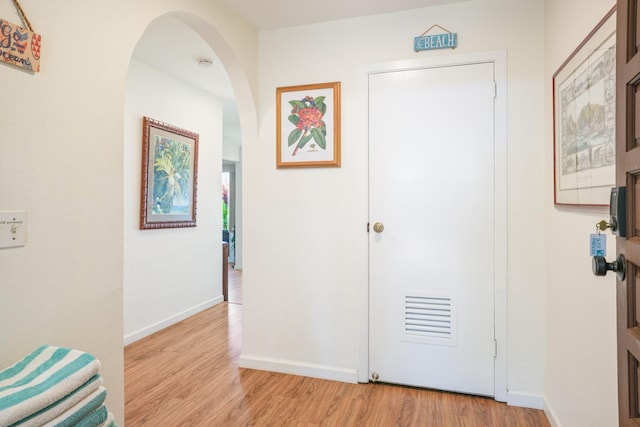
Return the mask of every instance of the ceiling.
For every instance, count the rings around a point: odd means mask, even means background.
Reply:
[[[208,44],[194,30],[175,18],[164,16],[153,21],[147,28],[134,50],[133,58],[177,79],[223,99],[225,129],[239,139],[239,119],[235,102],[235,96],[228,76],[222,64]],[[309,0],[222,0],[232,9],[236,11],[260,31],[312,24],[327,21],[401,11],[473,0],[323,0],[315,9]]]
[[[148,26],[133,52],[132,57],[175,78],[226,100],[235,98],[228,76],[220,61],[204,39],[191,28],[182,22],[174,18],[164,16],[155,20]],[[203,60],[212,62],[200,64]]]
[[[302,0],[224,0],[231,8],[235,10],[259,30],[266,30],[303,25],[349,18],[401,11],[445,4],[458,3],[465,0],[324,0],[318,3]]]
[[[134,52],[133,57],[173,77],[227,100],[235,99],[226,71],[212,50],[196,32],[178,20],[166,17],[160,17],[151,23],[140,40]],[[300,0],[222,0],[260,30],[265,30],[310,24],[319,22],[407,10],[445,4],[459,3],[466,0],[323,0],[320,7],[312,9],[310,1]],[[199,60],[212,60],[211,66],[199,66]]]

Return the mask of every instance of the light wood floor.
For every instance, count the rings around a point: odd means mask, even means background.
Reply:
[[[126,347],[125,352],[125,421],[127,427],[159,426],[174,427],[220,426],[359,426],[501,427],[549,427],[543,411],[506,406],[490,399],[383,384],[350,384],[239,368],[242,305],[235,303],[223,303]]]

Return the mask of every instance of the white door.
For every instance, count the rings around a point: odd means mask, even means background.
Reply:
[[[379,73],[369,75],[370,226],[369,377],[379,381],[482,395],[494,396],[494,336],[495,210],[494,105],[495,99],[494,64],[490,62]],[[374,223],[382,223],[384,230],[374,231]]]

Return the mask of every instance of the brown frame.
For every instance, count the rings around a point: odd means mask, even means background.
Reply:
[[[554,74],[552,79],[553,97],[554,178],[554,205],[605,206],[609,204],[609,189],[615,185],[615,112],[616,108],[615,83],[615,55],[616,7],[614,6],[594,28],[564,62]],[[603,130],[601,135],[590,135],[579,138],[579,116],[567,124],[575,134],[575,141],[565,141],[561,131],[563,114],[562,105],[570,105],[577,110],[591,104],[600,109]],[[594,84],[590,75],[588,84],[584,84],[588,71],[597,76]],[[594,96],[603,104],[591,103],[592,87],[596,88]],[[566,100],[562,99],[562,88],[571,99]],[[586,68],[600,60],[600,67]],[[588,102],[585,104],[583,97],[588,94]],[[563,188],[562,176],[566,176]],[[576,94],[585,87],[589,89]],[[575,155],[570,154],[575,150]]]
[[[340,167],[341,163],[340,140],[340,82],[325,83],[280,87],[276,88],[276,168],[325,167]],[[321,110],[321,116],[309,119],[316,122],[313,126],[307,127],[293,123],[301,120],[297,113],[303,109],[308,110]],[[313,101],[322,96],[320,103],[321,107],[317,107]],[[320,122],[322,126],[315,126]]]
[[[198,152],[199,134],[147,117],[143,117],[142,144],[141,187],[140,229],[154,229],[196,227],[196,207]],[[166,166],[173,168],[177,166],[183,171],[182,175],[178,172],[171,181],[167,180],[167,185],[173,181],[174,189],[164,191],[162,196],[154,200],[154,191],[156,183],[156,161],[162,157],[157,157],[156,143],[169,144],[171,148],[189,151],[187,166],[184,161],[177,165],[173,163]],[[176,193],[183,193],[185,185],[187,194],[183,199],[179,209],[175,208],[173,203],[176,199]],[[170,207],[171,212],[160,212],[154,209],[154,204],[164,209]]]

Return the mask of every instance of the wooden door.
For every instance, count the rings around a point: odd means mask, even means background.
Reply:
[[[616,186],[626,186],[627,202],[627,238],[617,237],[617,251],[626,257],[626,279],[617,281],[618,376],[619,421],[621,426],[640,426],[640,397],[639,393],[640,355],[640,293],[638,287],[640,283],[640,207],[640,60],[639,54],[640,34],[638,24],[639,5],[637,0],[617,0],[617,36],[616,109]]]
[[[491,396],[495,394],[494,286],[495,274],[495,99],[494,62],[402,70],[369,75],[369,204],[371,225],[369,247],[370,378],[379,381]],[[373,222],[380,222],[385,228],[373,227]]]

